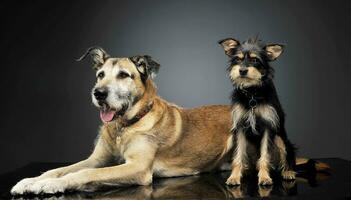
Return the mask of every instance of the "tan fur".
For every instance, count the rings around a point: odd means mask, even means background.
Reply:
[[[230,77],[233,82],[240,87],[246,88],[247,87],[254,85],[260,85],[261,83],[262,74],[261,73],[257,68],[250,66],[246,68],[248,69],[247,76],[245,77],[241,77],[239,71],[241,67],[240,65],[233,65],[229,74]]]
[[[237,126],[241,119],[245,118],[246,113],[247,115],[247,110],[245,110],[245,109],[242,105],[238,104],[234,104],[232,108],[232,114],[231,112],[232,118],[232,128],[230,129],[235,130],[237,129]]]
[[[249,56],[252,58],[257,58],[258,56],[256,53],[250,52]]]
[[[231,106],[207,106],[191,109],[184,109],[168,102],[157,96],[155,87],[151,79],[147,79],[145,86],[140,82],[137,87],[145,87],[135,92],[144,91],[140,99],[125,115],[130,119],[141,109],[150,102],[153,102],[153,107],[146,115],[137,122],[127,127],[120,127],[120,118],[105,124],[101,128],[95,149],[91,156],[86,160],[70,166],[49,171],[38,177],[31,179],[31,185],[21,182],[12,189],[13,193],[29,192],[38,193],[42,192],[49,193],[59,192],[69,189],[89,191],[100,185],[116,185],[133,184],[146,185],[151,183],[153,176],[167,177],[197,174],[215,169],[220,168],[227,159],[227,153],[232,147],[232,135],[230,131],[231,121]],[[127,59],[119,59],[115,63],[120,70],[125,69],[136,75],[135,66]],[[124,161],[118,165],[104,167],[113,160]],[[111,62],[100,69],[115,70]],[[97,83],[103,85],[110,81],[106,79]]]
[[[258,175],[258,183],[261,185],[270,185],[273,183],[271,178],[270,177],[269,173],[270,165],[270,156],[268,151],[269,141],[269,135],[268,131],[265,131],[262,138],[261,142],[260,157],[257,163]]]
[[[271,45],[267,45],[266,47],[266,51],[268,56],[271,60],[275,60],[276,58],[280,56],[280,55],[283,51],[283,49],[281,45],[278,45],[275,44]]]
[[[292,180],[296,179],[295,178],[296,172],[295,172],[291,169],[288,168],[288,166],[286,158],[286,148],[284,143],[281,137],[279,136],[275,136],[274,141],[274,142],[278,149],[280,158],[280,163],[279,163],[283,179]]]
[[[261,116],[265,121],[269,122],[272,126],[272,127],[277,129],[279,126],[279,119],[278,115],[276,111],[272,106],[268,105],[261,105],[259,106],[258,106],[254,109],[256,114],[259,116]]]
[[[235,199],[241,199],[245,197],[245,195],[242,188],[240,187],[242,186],[237,186],[235,187],[228,187],[228,190],[232,195]]]
[[[242,52],[238,52],[235,56],[236,56],[241,59],[243,59],[244,58],[244,54]]]
[[[91,191],[102,185],[128,185],[132,184],[147,185],[151,183],[153,176],[164,177],[191,175],[218,169],[226,169],[232,153],[233,137],[238,137],[240,146],[236,148],[235,169],[231,177],[238,178],[245,167],[245,163],[239,161],[246,156],[244,149],[246,148],[243,135],[234,136],[231,132],[232,123],[230,106],[222,105],[204,106],[191,109],[184,109],[166,101],[157,96],[155,87],[151,79],[147,80],[145,84],[141,83],[140,77],[135,65],[127,58],[110,58],[99,70],[106,70],[108,78],[97,82],[98,86],[114,85],[121,81],[125,87],[129,87],[135,96],[140,96],[139,101],[132,106],[124,115],[127,119],[132,119],[139,111],[152,102],[153,106],[151,110],[137,122],[127,127],[121,126],[122,117],[101,126],[95,148],[92,154],[85,160],[69,166],[48,171],[37,177],[24,179],[16,184],[11,190],[11,194],[22,194],[27,192],[36,193],[52,193],[63,192],[69,189],[85,191]],[[129,80],[114,80],[117,70],[126,70],[135,76],[133,83]],[[263,162],[259,169],[264,168]],[[234,118],[237,113],[233,112]]]
[[[253,197],[256,199],[259,199],[271,196],[274,188],[274,196],[277,196],[282,198],[286,196],[289,196],[296,186],[296,181],[282,181],[282,182],[273,186],[274,185],[258,185],[257,190],[257,196]],[[253,186],[251,182],[245,182],[245,184],[243,185],[232,187],[228,187],[226,188],[229,193],[230,193],[232,198],[222,198],[225,199],[232,199],[234,196],[234,199],[250,199],[255,192],[256,191],[252,190]],[[305,179],[301,180],[298,181],[300,182],[304,182],[307,180]]]
[[[260,197],[269,197],[273,189],[273,186],[263,186],[265,187],[259,186],[258,188],[258,192]]]
[[[247,153],[247,143],[246,138],[244,134],[246,134],[241,130],[239,130],[236,136],[236,140],[237,142],[235,152],[234,150],[234,155],[232,163],[232,171],[230,176],[227,180],[226,183],[229,185],[239,185],[241,180],[242,174],[246,167],[246,162],[247,156],[246,151]]]
[[[280,157],[279,162],[280,160],[279,166],[280,164],[280,169],[283,171],[285,171],[288,165],[287,166],[286,155],[287,154],[285,145],[283,141],[280,136],[276,135],[274,139],[274,143],[278,149],[279,155]]]
[[[329,165],[325,163],[319,162],[318,161],[315,163],[315,167],[317,171],[320,171],[329,172],[331,169]],[[296,165],[301,165],[306,164],[309,160],[310,159],[304,158],[296,158]]]
[[[279,127],[279,119],[276,111],[272,106],[268,105],[261,105],[251,109],[245,109],[242,105],[238,104],[234,104],[232,107],[232,130],[234,130],[237,128],[237,124],[242,120],[248,121],[251,126],[252,129],[255,130],[256,117],[254,116],[256,115],[261,117],[272,125],[272,127],[277,128]]]
[[[229,55],[230,55],[230,53],[231,49],[232,49],[239,45],[239,42],[235,40],[231,39],[227,39],[223,41],[220,42],[222,43],[220,43],[225,51],[226,54]]]
[[[255,115],[259,116],[263,119],[270,123],[271,123],[272,127],[279,128],[279,121],[278,116],[274,108],[268,105],[260,105],[251,109],[246,109],[240,104],[234,104],[232,107],[232,131],[235,131],[237,128],[237,124],[242,120],[246,121],[250,124],[253,131],[255,130],[255,126],[256,120]],[[245,134],[240,129],[237,134],[237,144],[236,149],[233,160],[233,165],[232,172],[231,176],[227,179],[227,184],[232,185],[239,185],[241,176],[244,169],[242,166],[242,161],[239,159],[246,159],[246,143],[245,138],[241,137]],[[269,167],[270,159],[268,149],[269,142],[268,137],[268,133],[266,133],[262,140],[261,149],[261,156],[257,163],[257,167],[259,171],[260,183],[263,184],[271,184],[271,179],[269,176]],[[293,172],[294,171],[290,171],[287,167],[285,146],[283,142],[279,136],[277,136],[274,141],[278,148],[281,157],[281,161],[280,165],[282,169],[282,173],[284,178],[289,179],[294,179]]]
[[[282,171],[282,175],[283,179],[288,180],[295,180],[296,178],[296,172],[292,170],[284,170],[286,171]]]

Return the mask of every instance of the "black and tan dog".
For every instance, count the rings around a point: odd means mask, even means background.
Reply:
[[[232,124],[231,115],[231,107],[227,105],[204,106],[192,109],[183,109],[158,97],[152,78],[158,73],[159,65],[148,56],[137,56],[122,58],[113,58],[100,48],[90,48],[82,58],[88,55],[93,57],[97,80],[92,92],[92,101],[99,110],[103,124],[100,129],[98,137],[94,151],[87,159],[72,165],[48,171],[37,177],[24,179],[15,185],[11,190],[11,194],[38,193],[56,193],[70,190],[89,191],[94,190],[100,186],[143,185],[151,184],[153,177],[168,177],[190,175],[216,170],[230,170],[230,162],[233,144],[233,135],[230,130]]]
[[[227,181],[228,184],[234,185],[238,185],[245,169],[255,165],[258,172],[259,185],[270,185],[273,183],[270,175],[270,168],[280,169],[283,179],[295,179],[295,149],[288,139],[284,125],[285,122],[283,109],[279,101],[273,81],[273,69],[269,63],[277,59],[283,51],[283,45],[277,44],[264,44],[255,37],[241,43],[237,40],[231,38],[225,39],[219,42],[224,49],[226,54],[230,57],[229,75],[234,85],[234,90],[232,96],[232,130],[235,136],[235,144],[236,150],[234,154],[232,174]]]

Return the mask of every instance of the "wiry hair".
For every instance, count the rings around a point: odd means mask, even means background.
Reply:
[[[256,43],[261,41],[263,40],[259,39],[259,34],[257,34],[253,37],[251,37],[246,40],[251,43]]]
[[[264,42],[257,36],[251,37],[242,43],[237,40],[232,38],[228,38],[219,42],[230,59],[229,73],[233,83],[234,89],[232,95],[232,132],[239,136],[243,136],[243,138],[236,138],[236,149],[241,149],[246,148],[247,142],[258,152],[259,158],[249,158],[253,160],[248,165],[249,167],[257,167],[258,171],[259,184],[272,184],[272,179],[264,174],[269,174],[270,166],[281,171],[281,173],[284,179],[294,179],[295,175],[294,169],[295,165],[295,149],[288,139],[284,125],[285,121],[285,115],[280,103],[278,97],[273,81],[273,75],[274,71],[269,62],[276,60],[283,51],[283,45],[277,44],[269,44]],[[247,150],[241,151],[234,151],[233,161],[234,167],[231,176],[241,177],[244,169],[239,166],[246,163],[246,157],[242,156],[247,154]],[[229,184],[240,184],[240,180],[233,181]],[[279,160],[278,165],[275,160]]]
[[[241,51],[252,51],[257,52],[261,54],[265,53],[264,52],[264,47],[265,45],[263,41],[256,36],[255,37],[251,37],[247,39],[247,40],[243,42],[240,48]]]
[[[266,54],[265,48],[266,44],[263,40],[260,39],[258,33],[255,37],[250,37],[246,40],[240,45],[236,48],[235,47],[234,51],[251,52],[255,52],[258,56],[259,57],[266,72],[262,80],[263,82],[269,79],[272,80],[274,77],[274,70],[269,63],[269,60]],[[235,58],[231,58],[229,62],[230,62],[230,66],[228,67],[228,71],[230,71],[233,64],[235,64]]]

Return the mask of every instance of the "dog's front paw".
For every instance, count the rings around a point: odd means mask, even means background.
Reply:
[[[268,186],[273,184],[273,183],[272,179],[268,176],[259,176],[258,183],[259,185]]]
[[[48,194],[63,193],[67,188],[68,190],[68,185],[66,181],[60,178],[49,178],[51,179],[47,179],[41,180],[35,183],[29,188],[27,192],[29,193],[40,194]]]
[[[226,183],[227,185],[231,185],[236,186],[241,184],[240,181],[241,181],[241,177],[239,176],[231,176],[227,179]]]
[[[235,199],[240,199],[244,198],[245,195],[243,189],[242,190],[241,186],[237,186],[233,187],[229,187],[227,188],[229,192],[233,195]]]
[[[258,188],[258,192],[260,197],[269,197],[273,189],[273,186],[272,185],[266,186],[261,186],[261,184]]]
[[[295,180],[296,172],[290,170],[288,171],[284,171],[282,172],[282,176],[284,180]]]
[[[24,179],[23,179],[16,184],[16,185],[12,187],[11,192],[12,195],[21,195],[28,192],[29,187],[33,185],[38,179],[36,178],[26,178]]]

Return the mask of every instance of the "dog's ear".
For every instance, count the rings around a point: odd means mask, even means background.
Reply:
[[[227,39],[220,40],[218,43],[222,46],[224,50],[226,55],[231,56],[232,56],[234,52],[232,51],[240,45],[240,42],[238,40],[231,38],[225,38]]]
[[[280,44],[269,44],[265,46],[264,49],[266,53],[267,57],[270,60],[268,61],[273,61],[277,59],[282,53],[284,49],[284,46]]]
[[[93,63],[93,69],[96,70],[100,68],[110,56],[100,47],[91,47],[87,49],[87,50],[81,57],[76,60],[79,61],[80,61],[84,59],[89,55],[91,56]]]
[[[144,55],[140,55],[136,56],[130,57],[130,59],[135,65],[137,69],[141,75],[142,79],[145,80],[150,77],[153,79],[155,77],[159,70],[160,66],[160,64],[159,64],[150,57],[152,56]]]

